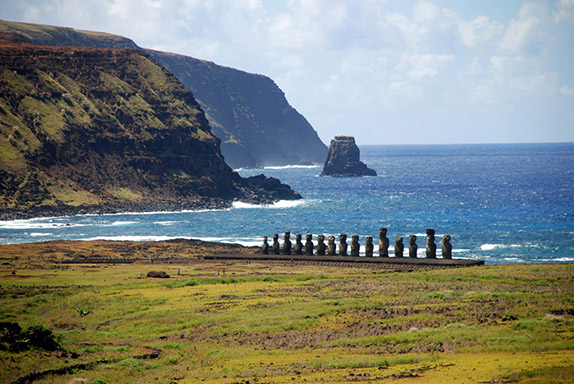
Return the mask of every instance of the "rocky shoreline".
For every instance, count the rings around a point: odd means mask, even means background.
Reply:
[[[72,206],[65,205],[55,206],[45,206],[31,207],[27,209],[6,209],[0,210],[0,220],[4,221],[28,219],[42,217],[53,217],[83,215],[91,214],[95,215],[106,214],[142,212],[174,212],[186,210],[225,209],[231,207],[232,202],[218,199],[207,199],[199,201],[163,202],[127,203],[112,205]]]
[[[206,198],[196,201],[171,201],[167,202],[153,201],[139,203],[127,202],[120,204],[111,204],[84,206],[71,206],[67,205],[51,206],[42,206],[32,207],[25,209],[4,209],[0,210],[0,221],[21,220],[44,217],[55,217],[85,215],[95,215],[144,212],[146,213],[159,212],[172,212],[200,210],[221,210],[231,208],[234,201],[214,198]],[[279,200],[260,196],[255,194],[246,199],[236,200],[252,204],[263,205],[271,204]]]

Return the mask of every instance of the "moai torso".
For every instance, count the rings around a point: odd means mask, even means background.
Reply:
[[[347,256],[347,248],[348,246],[346,242],[347,239],[347,235],[345,234],[341,234],[340,236],[339,251],[339,255],[342,256]]]
[[[273,237],[273,242],[272,247],[274,255],[275,254],[280,254],[280,247],[278,239],[278,234],[274,234]]]
[[[444,235],[443,237],[442,246],[442,257],[446,259],[452,259],[452,246],[450,242],[452,236],[448,235]]]
[[[265,235],[263,239],[262,252],[264,254],[269,254],[269,250],[268,237],[266,236]]]
[[[336,255],[336,249],[335,240],[335,236],[331,235],[329,235],[328,238],[328,247],[327,254],[331,256]]]
[[[359,236],[358,235],[354,235],[352,236],[351,249],[351,256],[359,256],[360,248],[359,240]]]
[[[418,246],[416,243],[416,239],[417,239],[416,235],[410,235],[409,240],[409,257],[412,258],[416,258],[417,256]]]
[[[283,249],[283,254],[286,255],[291,255],[291,249],[292,245],[290,239],[290,232],[285,232],[284,237]]]
[[[404,251],[404,247],[403,238],[402,236],[398,236],[396,237],[395,246],[395,257],[403,257]]]
[[[429,258],[436,258],[436,251],[437,247],[435,241],[435,233],[434,229],[428,228],[426,231],[427,235],[426,246],[426,257]]]
[[[303,245],[301,241],[302,237],[301,234],[296,234],[296,240],[294,248],[294,253],[298,255],[302,255],[303,253]]]
[[[312,241],[312,234],[307,234],[306,236],[305,251],[305,255],[313,255],[314,245]]]
[[[326,246],[324,242],[325,236],[323,235],[318,235],[317,251],[317,255],[324,256],[326,252]]]
[[[365,255],[368,257],[372,257],[373,255],[373,251],[374,247],[373,242],[373,238],[372,236],[368,236],[366,239],[365,251]]]
[[[389,240],[386,235],[387,233],[387,228],[380,228],[379,237],[379,255],[382,257],[388,257]]]

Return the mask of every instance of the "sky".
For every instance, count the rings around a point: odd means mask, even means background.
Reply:
[[[282,89],[291,105],[304,115],[326,144],[336,135],[353,135],[359,144],[433,144],[551,142],[574,142],[574,0],[176,0],[1,0],[0,19],[107,32],[126,36],[142,47],[178,53],[214,62],[218,64],[268,76]]]

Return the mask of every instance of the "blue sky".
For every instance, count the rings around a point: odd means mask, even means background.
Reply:
[[[115,33],[131,38],[140,46],[180,53],[270,77],[283,89],[289,102],[306,117],[327,144],[334,135],[354,135],[360,144],[401,144],[539,142],[574,141],[574,0],[463,0],[167,0],[3,0],[0,4],[0,19],[64,26]]]

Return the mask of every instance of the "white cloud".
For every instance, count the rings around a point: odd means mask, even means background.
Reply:
[[[433,55],[429,54],[421,55],[416,54],[409,56],[403,56],[401,59],[397,69],[406,72],[411,79],[418,80],[427,77],[433,77],[439,75],[440,71],[450,62],[454,60],[454,55]]]
[[[480,128],[489,141],[497,141],[498,130],[488,131],[485,126],[497,126],[499,121],[516,122],[519,116],[530,116],[535,108],[541,115],[556,116],[558,103],[562,103],[561,111],[574,109],[573,76],[574,55],[571,48],[574,25],[574,0],[524,0],[518,12],[505,20],[496,12],[457,12],[468,5],[457,0],[419,0],[412,2],[380,0],[225,0],[81,0],[1,0],[0,14],[3,19],[67,26],[82,29],[105,31],[130,37],[141,46],[185,54],[248,71],[268,75],[284,90],[289,101],[306,116],[325,140],[351,126],[360,143],[362,137],[376,138],[368,128],[381,121],[392,121],[382,142],[391,137],[397,142],[413,142],[412,126],[424,126],[436,130],[435,136],[448,131],[450,141],[465,142],[465,131],[452,134],[454,121],[464,121],[469,128],[476,127],[468,116],[479,116],[482,120]],[[571,125],[573,113],[558,120]]]
[[[512,54],[521,54],[527,49],[540,42],[542,26],[547,9],[539,3],[525,3],[520,10],[517,18],[510,20],[504,36],[498,45],[499,51]]]
[[[458,23],[458,31],[462,41],[465,46],[470,48],[492,42],[503,30],[503,26],[497,22],[493,22],[486,16],[478,16],[470,21],[460,20]]]
[[[434,4],[429,2],[421,1],[415,5],[413,11],[414,21],[418,23],[424,23],[429,22],[435,20],[438,16],[440,12],[440,8]]]
[[[557,9],[554,14],[554,23],[567,22],[574,22],[574,0],[560,0],[557,6]]]

